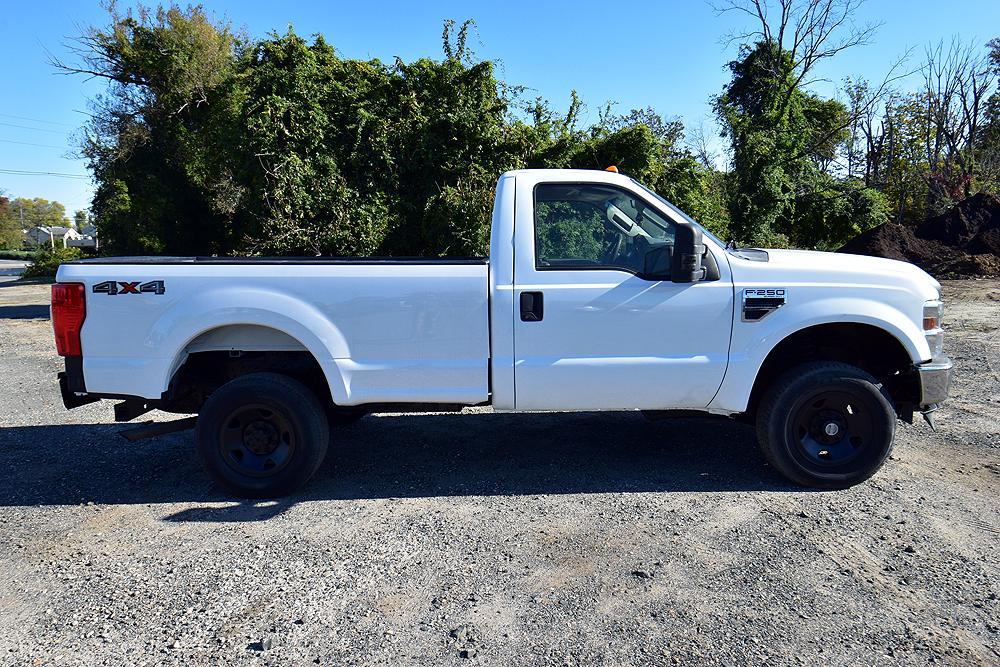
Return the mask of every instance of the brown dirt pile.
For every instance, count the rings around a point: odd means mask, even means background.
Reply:
[[[1000,198],[981,192],[961,202],[943,214],[928,219],[917,225],[884,224],[862,234],[848,242],[839,252],[883,257],[911,262],[939,277],[968,276],[1000,276]]]

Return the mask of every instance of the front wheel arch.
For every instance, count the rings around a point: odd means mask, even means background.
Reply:
[[[790,334],[771,349],[758,370],[747,403],[746,418],[752,421],[756,416],[763,395],[789,369],[802,364],[819,361],[844,363],[859,368],[874,377],[884,388],[898,415],[909,408],[919,397],[919,388],[912,370],[913,362],[905,346],[892,333],[873,325],[857,323],[830,323],[807,327]]]

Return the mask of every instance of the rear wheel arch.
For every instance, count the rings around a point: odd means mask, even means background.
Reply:
[[[298,345],[318,362],[328,380],[328,391],[336,400],[347,402],[347,387],[335,360],[352,357],[345,335],[328,316],[314,306],[288,294],[265,289],[242,287],[210,290],[172,306],[157,320],[149,334],[147,341],[162,350],[176,351],[169,365],[164,366],[160,382],[161,391],[165,391],[183,365],[187,363],[193,345],[222,331],[242,333],[244,342],[233,348],[245,351],[264,352],[286,351],[284,346],[271,340],[261,344],[250,331],[263,329]]]
[[[314,351],[290,333],[274,327],[252,324],[227,324],[209,328],[191,336],[175,357],[167,386],[162,398],[165,408],[177,412],[197,412],[213,391],[236,378],[253,373],[273,373],[293,378],[307,387],[324,403],[333,404],[337,399],[337,389],[344,385],[333,364],[322,364]]]

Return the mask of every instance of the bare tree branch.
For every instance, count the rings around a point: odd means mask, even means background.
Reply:
[[[950,189],[961,188],[965,197],[970,195],[976,170],[976,156],[975,143],[984,119],[987,100],[995,88],[997,73],[991,64],[989,55],[979,50],[976,44],[964,44],[955,37],[946,49],[943,42],[927,46],[923,94],[926,104],[927,122],[924,129],[924,139],[926,158],[932,172],[940,177],[934,182]],[[932,189],[929,204],[946,193],[937,192]]]
[[[729,42],[739,41],[748,47],[757,42],[769,42],[790,54],[795,75],[793,88],[802,85],[808,75],[820,61],[830,58],[847,49],[869,43],[881,24],[871,23],[856,25],[853,19],[856,11],[866,0],[722,0],[711,5],[718,14],[739,13],[750,17],[756,25],[746,31],[730,35]]]

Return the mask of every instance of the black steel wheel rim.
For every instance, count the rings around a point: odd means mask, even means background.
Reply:
[[[239,474],[257,477],[267,477],[275,474],[287,466],[296,448],[296,436],[290,420],[271,406],[256,404],[242,406],[231,412],[223,422],[220,430],[219,445],[220,454],[227,465]]]
[[[852,462],[864,453],[877,436],[874,420],[867,402],[854,393],[842,390],[824,390],[808,396],[800,405],[793,418],[791,425],[793,445],[797,447],[797,454],[811,464],[825,467],[838,466]]]

